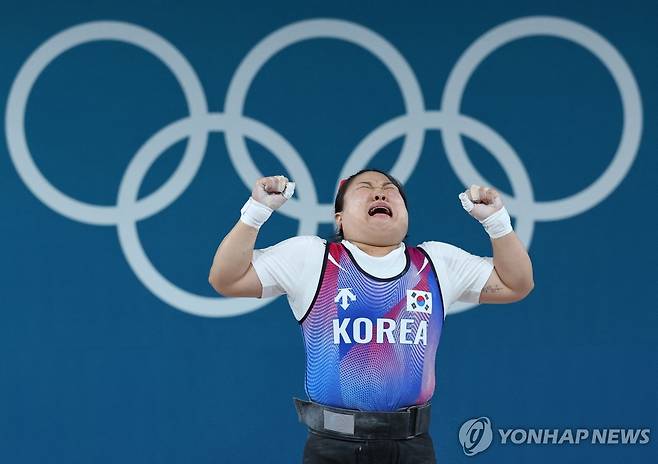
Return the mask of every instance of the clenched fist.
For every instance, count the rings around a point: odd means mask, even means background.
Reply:
[[[294,191],[294,182],[290,182],[285,176],[272,176],[261,178],[257,180],[252,191],[251,196],[254,200],[274,210],[280,208],[292,195]]]
[[[472,185],[466,190],[459,195],[463,208],[473,217],[480,221],[484,220],[503,208],[503,204],[499,193],[493,188],[482,187],[477,185]]]

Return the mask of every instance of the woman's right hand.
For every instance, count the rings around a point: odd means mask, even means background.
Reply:
[[[283,193],[290,181],[284,176],[276,176],[264,177],[257,180],[250,196],[256,201],[274,210],[280,208],[288,199]]]

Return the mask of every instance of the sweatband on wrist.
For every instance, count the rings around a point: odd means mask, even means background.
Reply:
[[[249,198],[242,208],[240,220],[244,223],[259,230],[262,225],[269,218],[273,211],[271,208],[258,202],[251,197]]]
[[[485,230],[489,235],[493,239],[499,238],[513,231],[510,215],[504,206],[502,208],[479,222],[484,226]]]

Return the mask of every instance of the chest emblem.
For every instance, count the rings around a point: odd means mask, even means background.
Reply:
[[[427,292],[413,289],[415,290],[407,290],[407,311],[420,312],[428,314],[432,314],[432,296],[431,292]]]
[[[357,298],[355,294],[351,290],[351,288],[340,288],[334,300],[335,303],[339,303],[343,310],[347,310],[351,301],[355,301]]]

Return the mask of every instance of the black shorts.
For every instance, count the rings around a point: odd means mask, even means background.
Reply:
[[[306,442],[303,458],[303,464],[432,464],[436,463],[433,443],[429,434],[423,434],[411,439],[401,440],[344,440],[320,435],[311,431]]]

